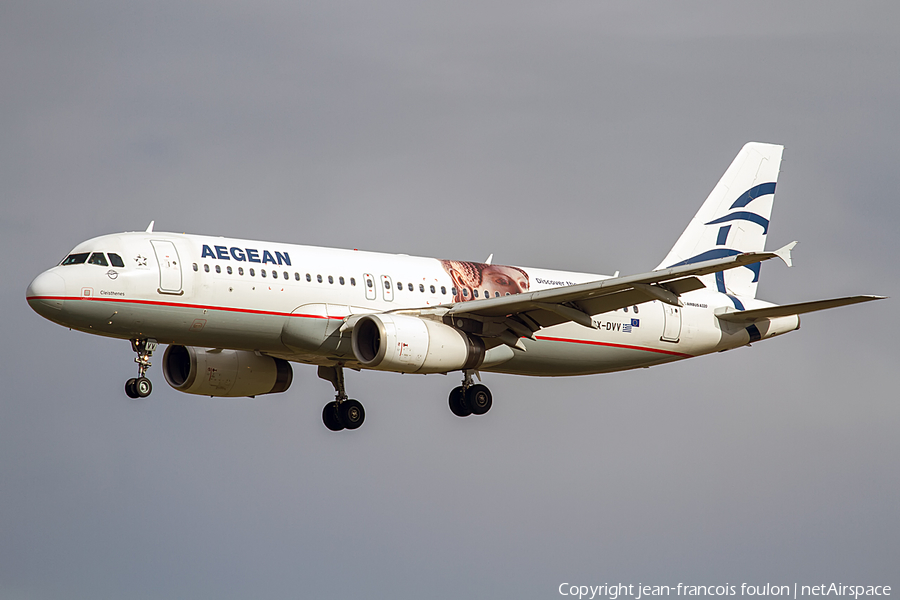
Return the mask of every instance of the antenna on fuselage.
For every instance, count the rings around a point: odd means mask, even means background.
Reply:
[[[492,265],[493,253],[491,253],[486,260],[484,264],[490,265],[491,263]]]
[[[153,230],[153,229],[155,221],[152,220],[145,231],[149,233],[154,231]]]

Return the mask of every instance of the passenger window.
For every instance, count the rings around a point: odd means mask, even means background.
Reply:
[[[307,282],[311,282],[311,276],[308,272],[306,275],[306,278]]]
[[[367,287],[369,288],[373,288],[374,285],[372,280],[368,278],[366,279]]]
[[[295,272],[294,276],[296,281],[300,281],[300,274],[297,272]]]
[[[283,272],[283,279],[287,280],[289,279],[289,275],[287,271]]]
[[[635,305],[633,307],[634,312],[637,314],[639,312],[638,307],[639,306]]]
[[[356,284],[355,278],[352,278],[351,276],[350,281],[351,286],[355,286]]]
[[[242,267],[238,267],[238,273],[241,277],[242,276],[244,275],[244,271]]]
[[[233,272],[231,265],[226,267],[227,274],[231,275]]]
[[[403,285],[402,283],[398,281],[397,286],[398,291],[402,291],[403,289]]]
[[[216,273],[221,273],[221,267],[219,265],[215,265],[215,269]]]
[[[431,285],[430,288],[430,292],[433,294],[437,293],[434,285]]]
[[[329,284],[333,284],[334,282],[333,276],[329,275],[328,278],[328,280]]]
[[[261,277],[267,277],[267,273],[265,269],[261,269],[260,271]]]
[[[479,292],[476,288],[474,291],[473,289],[473,296],[474,298],[478,298],[479,296]]]
[[[196,272],[200,271],[197,263],[193,263],[193,270]]]
[[[124,268],[125,266],[123,259],[117,254],[113,253],[108,253],[109,259],[113,267]]]
[[[101,266],[108,266],[108,263],[103,253],[95,252],[89,257],[88,263]]]
[[[462,292],[464,297],[468,297],[469,295],[468,289],[467,288],[463,288]]]
[[[254,268],[250,268],[249,270],[249,274],[251,277],[255,276],[255,270]]]
[[[322,283],[323,281],[323,279],[321,275],[317,275],[317,281],[318,283]]]
[[[409,283],[408,286],[409,291],[413,291],[414,289],[414,288],[412,283]]]
[[[495,290],[495,295],[494,297],[498,298],[500,297],[500,293],[496,291]]]
[[[209,266],[208,264],[204,264],[204,271],[208,273],[210,271]]]
[[[627,313],[628,313],[628,308],[627,306],[623,308],[624,312]]]
[[[424,293],[425,289],[424,285],[423,284],[419,284],[419,286],[420,292]]]
[[[345,280],[343,276],[341,276],[340,275],[339,280],[340,285],[345,285]]]
[[[390,284],[388,280],[386,280],[385,279],[384,284],[385,289],[390,289]]]
[[[451,294],[454,296],[456,296],[458,292],[457,288],[454,286],[452,287],[451,288]]]
[[[442,295],[446,295],[446,288],[445,286],[441,286],[440,290]]]
[[[87,260],[90,253],[75,253],[77,254],[72,254],[67,257],[62,261],[61,265],[84,264]]]

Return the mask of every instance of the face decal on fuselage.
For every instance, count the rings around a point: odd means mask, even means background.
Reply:
[[[453,300],[457,302],[467,301],[479,298],[512,295],[529,291],[530,287],[529,276],[525,271],[517,267],[480,263],[465,261],[441,260],[441,264],[452,280],[456,291]]]

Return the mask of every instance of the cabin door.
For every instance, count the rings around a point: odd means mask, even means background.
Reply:
[[[664,303],[660,303],[663,309],[664,315],[664,326],[663,333],[661,337],[661,341],[675,342],[679,342],[682,324],[682,319],[681,308]]]
[[[151,243],[154,249],[160,274],[160,282],[158,292],[167,294],[182,294],[182,274],[180,260],[173,241],[153,240]]]

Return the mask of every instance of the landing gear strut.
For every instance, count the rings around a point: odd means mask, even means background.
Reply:
[[[485,386],[481,384],[473,384],[472,375],[472,370],[463,370],[464,378],[461,385],[452,390],[449,397],[449,405],[451,410],[456,416],[465,417],[473,414],[478,415],[482,415],[488,412],[492,405],[492,395],[489,389]]]
[[[365,417],[365,411],[362,404],[356,400],[348,398],[344,387],[343,364],[330,367],[318,366],[318,377],[331,382],[336,392],[335,399],[324,406],[322,416],[323,422],[330,431],[339,431],[343,429],[353,430],[358,428],[363,424]]]
[[[152,391],[152,385],[149,379],[145,375],[147,370],[151,365],[150,359],[158,344],[155,339],[131,339],[133,351],[139,354],[135,361],[138,365],[138,377],[128,379],[125,385],[125,392],[131,398],[144,398],[150,395]]]

